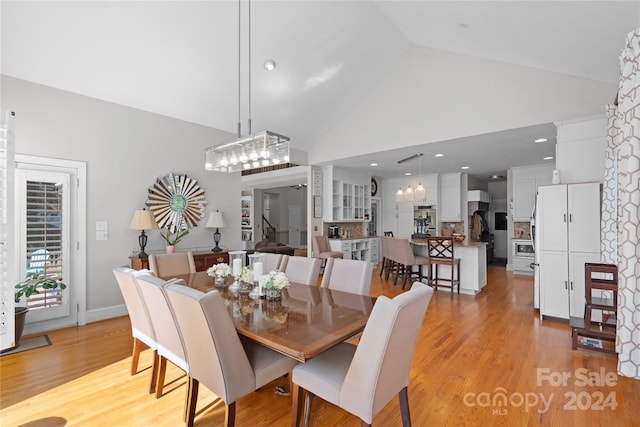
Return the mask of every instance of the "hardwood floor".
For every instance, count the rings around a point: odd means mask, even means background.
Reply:
[[[640,419],[640,381],[616,375],[616,357],[581,350],[572,351],[569,325],[558,321],[540,320],[532,300],[532,278],[512,275],[500,267],[489,267],[488,284],[479,296],[457,295],[451,301],[448,289],[438,291],[430,304],[414,355],[409,388],[409,402],[413,426],[597,426],[634,426]],[[186,380],[175,367],[168,365],[166,394],[159,399],[148,393],[151,357],[149,349],[142,353],[139,366],[143,371],[130,376],[131,337],[128,316],[47,333],[54,345],[0,358],[0,426],[181,426]],[[237,401],[237,426],[287,426],[290,422],[290,398],[275,396],[275,385],[287,386],[287,380],[283,378]],[[359,426],[355,417],[319,399],[314,399],[311,424],[315,426]],[[196,426],[221,425],[224,419],[224,405],[204,387],[200,388]],[[395,398],[374,418],[374,426],[401,426],[399,402]],[[390,283],[380,279],[376,268],[371,294],[392,296],[401,292]],[[601,384],[583,386],[585,373]],[[569,376],[564,383],[552,383],[562,375]]]

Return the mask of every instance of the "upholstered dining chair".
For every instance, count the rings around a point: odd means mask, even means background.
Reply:
[[[196,272],[192,251],[183,253],[161,254],[153,254],[149,255],[149,267],[157,277],[166,277],[187,274]]]
[[[137,271],[126,267],[115,267],[113,271],[124,300],[130,318],[133,342],[131,369],[131,375],[136,375],[140,353],[144,344],[153,350],[153,359],[151,379],[149,393],[154,393],[156,389],[157,370],[158,366],[157,359],[157,347],[156,336],[147,310],[135,281],[136,276],[146,274],[151,274],[150,270],[141,270]]]
[[[421,266],[429,264],[429,258],[415,254],[409,240],[402,238],[389,238],[389,256],[392,261],[396,263],[395,268],[394,286],[396,285],[399,277],[402,276],[402,289],[404,289],[408,281],[412,279],[416,275],[420,282],[423,278]],[[417,271],[413,271],[413,266],[417,266]]]
[[[321,260],[318,258],[311,258],[299,256],[289,256],[285,268],[282,270],[290,281],[293,282],[309,285],[316,285],[317,283],[321,265]]]
[[[292,376],[293,385],[292,426],[299,426],[304,398],[304,426],[309,424],[311,409],[311,398],[315,395],[361,418],[361,425],[371,426],[374,416],[398,393],[403,426],[411,425],[408,398],[408,388],[410,367],[418,335],[429,303],[433,294],[433,290],[421,282],[415,282],[409,291],[401,294],[392,299],[382,296],[377,299],[358,345],[342,343],[295,367]]]
[[[385,280],[388,280],[390,273],[395,270],[395,262],[390,259],[389,252],[389,241],[392,236],[387,236],[385,231],[385,236],[380,236],[380,242],[382,258],[381,266],[379,274],[381,278],[384,273],[385,275]]]
[[[327,236],[322,235],[318,235],[313,237],[312,244],[312,253],[313,257],[322,259],[321,271],[326,265],[327,260],[331,258],[343,258],[343,253],[339,251],[331,251],[330,244]]]
[[[429,283],[436,291],[438,286],[451,287],[451,298],[453,298],[454,290],[457,286],[457,293],[460,294],[460,259],[454,257],[454,242],[452,237],[428,237]],[[444,265],[449,266],[450,272],[449,277],[439,277],[439,265]],[[441,284],[445,282],[449,284]]]
[[[159,359],[156,390],[156,398],[162,396],[163,391],[167,359],[187,374],[188,370],[188,364],[182,341],[168,301],[161,287],[172,283],[185,285],[182,279],[174,279],[166,281],[149,274],[136,275],[136,283],[139,288],[153,328],[156,334],[157,352]]]
[[[180,331],[189,363],[190,392],[188,405],[186,426],[191,427],[194,421],[200,382],[226,403],[225,426],[235,425],[236,400],[278,378],[290,372],[298,362],[245,338],[239,338],[219,291],[213,291],[206,293],[177,284],[170,284],[164,287]]]
[[[264,265],[263,270],[266,275],[269,271],[277,270],[282,270],[283,261],[289,256],[287,255],[271,253],[261,253],[263,257],[264,261]]]
[[[321,286],[322,287],[363,295],[369,295],[372,279],[373,263],[366,261],[358,260],[336,259],[330,258],[327,261],[322,279]]]

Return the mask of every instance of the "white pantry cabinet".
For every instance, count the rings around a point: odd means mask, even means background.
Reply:
[[[540,315],[567,319],[571,316],[583,317],[585,299],[584,264],[588,262],[600,262],[600,192],[599,183],[544,186],[538,187],[538,202],[536,216],[536,233],[538,233],[538,261],[540,272]]]
[[[462,173],[452,173],[450,174],[442,174],[440,178],[441,212],[440,213],[441,216],[440,221],[447,222],[455,222],[462,221]]]

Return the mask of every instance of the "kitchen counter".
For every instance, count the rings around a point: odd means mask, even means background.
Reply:
[[[460,293],[474,295],[478,294],[487,283],[486,242],[474,241],[465,241],[454,243],[454,257],[460,259]],[[411,243],[415,246],[415,251],[417,255],[427,256],[427,239],[410,239]],[[448,277],[450,274],[450,266],[439,265],[439,277]],[[448,288],[439,288],[449,292]]]
[[[487,244],[486,242],[476,241],[469,241],[465,240],[461,242],[454,242],[454,248],[462,247],[477,248],[486,246]],[[422,246],[427,246],[428,244],[427,239],[410,239],[411,243],[415,245]]]
[[[380,237],[381,236],[367,236],[355,237],[351,236],[353,237],[345,237],[333,238],[329,238],[329,241],[346,241],[350,240],[367,239],[372,239]]]

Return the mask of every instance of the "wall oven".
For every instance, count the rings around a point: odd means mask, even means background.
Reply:
[[[535,256],[533,244],[531,240],[513,240],[513,251],[512,253],[514,258],[529,258],[533,260],[534,256]]]

